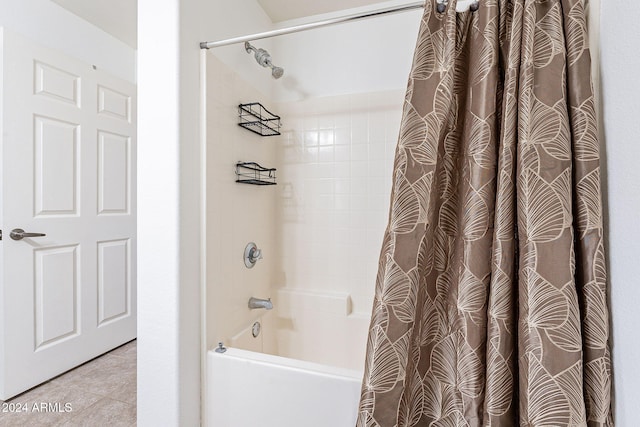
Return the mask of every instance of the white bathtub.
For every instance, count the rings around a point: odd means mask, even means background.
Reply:
[[[225,353],[207,352],[207,382],[205,387],[206,427],[351,427],[355,425],[364,365],[369,316],[353,312],[350,295],[343,293],[281,288],[272,294],[273,310],[252,310],[244,320],[219,337],[229,349]],[[261,332],[254,338],[252,327],[255,321],[261,322]]]
[[[207,359],[207,426],[212,427],[353,427],[356,421],[362,372],[234,348],[230,348],[224,353],[208,352]]]

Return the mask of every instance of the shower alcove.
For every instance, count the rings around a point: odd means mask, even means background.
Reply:
[[[206,425],[248,426],[260,419],[261,425],[298,426],[293,408],[304,404],[295,400],[314,398],[306,393],[317,384],[332,384],[317,393],[326,406],[315,404],[317,426],[351,426],[355,421],[380,248],[387,220],[394,153],[400,126],[405,90],[421,12],[415,11],[250,43],[257,49],[267,50],[274,63],[285,70],[277,80],[248,55],[242,43],[209,50],[203,56],[204,65],[206,125],[206,309],[207,382],[205,387]],[[281,118],[280,135],[263,137],[238,126],[238,105],[257,102]],[[238,162],[254,162],[277,169],[277,185],[238,185],[233,169]],[[243,255],[247,242],[255,242],[264,256],[250,270],[244,266]],[[273,310],[249,309],[247,303],[251,297],[273,300]],[[241,410],[253,395],[258,403],[253,411]],[[212,352],[220,341],[229,349],[225,354]],[[254,338],[253,325],[260,322],[260,334]],[[260,418],[265,411],[275,418]],[[243,398],[236,402],[233,397],[236,392]]]

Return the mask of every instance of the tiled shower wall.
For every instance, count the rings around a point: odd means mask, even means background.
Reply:
[[[280,140],[278,180],[280,200],[277,204],[280,230],[277,234],[282,266],[278,285],[303,291],[347,293],[350,297],[351,311],[368,316],[370,314],[380,249],[388,215],[394,153],[401,121],[404,91],[389,91],[367,94],[345,95],[281,104],[279,108],[283,117],[283,136]]]
[[[381,243],[388,215],[394,153],[402,114],[403,91],[316,98],[296,102],[276,103],[213,55],[207,55],[207,224],[207,348],[213,348],[220,339],[231,345],[326,364],[361,370],[363,361]],[[237,103],[259,101],[282,118],[282,136],[263,138],[237,126]],[[277,167],[277,186],[260,187],[235,183],[234,165],[239,159]],[[253,240],[264,250],[264,258],[252,269],[246,269],[242,261],[243,245]],[[247,301],[250,296],[273,298],[274,311],[248,310]],[[255,343],[249,329],[255,320],[262,322],[263,332]]]
[[[206,55],[207,88],[206,107],[207,120],[206,163],[206,219],[207,347],[212,348],[220,341],[225,341],[250,325],[261,315],[266,322],[268,315],[262,310],[248,310],[247,303],[250,297],[266,298],[270,297],[277,257],[277,251],[275,234],[277,186],[260,186],[235,183],[235,165],[237,161],[254,162],[270,167],[276,164],[277,137],[262,137],[238,126],[238,104],[260,101],[270,108],[269,97],[258,90],[235,71],[211,54]],[[251,270],[245,267],[243,257],[245,247],[248,242],[255,242],[263,251],[264,257]],[[256,71],[263,71],[256,66]]]

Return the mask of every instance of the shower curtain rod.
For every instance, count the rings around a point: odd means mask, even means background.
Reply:
[[[327,19],[310,23],[278,29],[265,32],[236,37],[212,42],[200,42],[200,49],[208,49],[267,38],[304,31],[331,25],[396,13],[424,8],[424,0],[410,3],[403,6],[388,7],[362,13]],[[457,0],[456,12],[463,12],[469,10],[470,5],[477,0]]]

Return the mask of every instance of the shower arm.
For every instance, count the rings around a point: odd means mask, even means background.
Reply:
[[[256,48],[249,43],[250,42],[245,42],[244,46],[247,53],[253,53],[256,61],[260,65],[264,67],[274,68],[272,61],[269,54],[266,50]]]
[[[250,54],[254,52],[254,56],[257,63],[263,67],[272,69],[272,75],[276,80],[282,77],[284,73],[284,69],[273,64],[271,56],[267,50],[261,48],[257,48],[251,45],[249,41],[245,41],[244,45],[246,52]]]
[[[252,53],[257,54],[257,49],[253,46],[248,41],[244,43],[245,49],[247,52],[248,53]]]

